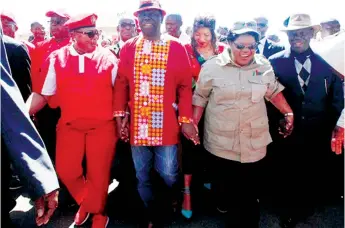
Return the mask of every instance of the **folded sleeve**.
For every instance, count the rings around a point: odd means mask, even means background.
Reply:
[[[212,82],[210,64],[209,66],[206,62],[201,69],[198,80],[196,84],[196,88],[193,95],[193,105],[195,106],[206,107],[207,104],[209,99],[210,94],[212,90]]]

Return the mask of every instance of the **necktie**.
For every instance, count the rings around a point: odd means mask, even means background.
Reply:
[[[299,70],[298,75],[304,82],[302,86],[302,88],[305,92],[307,89],[308,83],[310,75],[309,68],[310,70],[310,61],[309,56],[308,56],[301,55],[296,57],[296,65],[300,65],[295,67],[297,68],[295,69]]]

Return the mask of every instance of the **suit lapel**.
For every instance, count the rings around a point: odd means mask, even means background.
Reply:
[[[296,88],[293,90],[300,96],[304,96],[304,91],[303,91],[299,81],[298,78],[298,76],[295,65],[295,60],[293,56],[291,54],[290,50],[287,50],[285,55],[287,58],[287,62],[288,60],[287,66],[293,66],[291,67],[287,67],[287,77],[290,77],[290,80],[292,84],[292,88]]]

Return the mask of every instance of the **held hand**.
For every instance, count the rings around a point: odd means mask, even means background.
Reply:
[[[129,140],[129,115],[127,115],[122,119],[121,128],[121,139],[126,142],[130,141]]]
[[[52,192],[41,197],[35,201],[36,217],[36,222],[37,226],[39,226],[44,225],[48,223],[51,217],[58,206],[58,198],[59,192],[60,191],[56,190]]]
[[[280,122],[279,133],[281,136],[282,134],[284,138],[288,137],[292,132],[294,127],[294,117],[292,116],[287,116]]]
[[[342,153],[342,149],[344,144],[344,128],[337,126],[336,126],[332,133],[331,146],[332,151],[336,153],[338,155]]]
[[[197,127],[192,123],[183,123],[182,126],[181,130],[185,137],[188,139],[192,140],[195,145],[196,145],[200,144],[200,140],[198,134]]]

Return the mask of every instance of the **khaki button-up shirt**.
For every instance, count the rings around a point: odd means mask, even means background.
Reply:
[[[206,107],[204,135],[204,146],[208,151],[217,156],[227,159],[245,163],[258,161],[266,155],[266,147],[272,141],[269,131],[267,112],[264,98],[270,100],[285,88],[277,81],[269,61],[261,55],[255,55],[252,63],[247,66],[240,67],[231,60],[231,52],[229,48],[216,57],[206,62],[202,67],[193,97],[193,105],[197,106]]]

